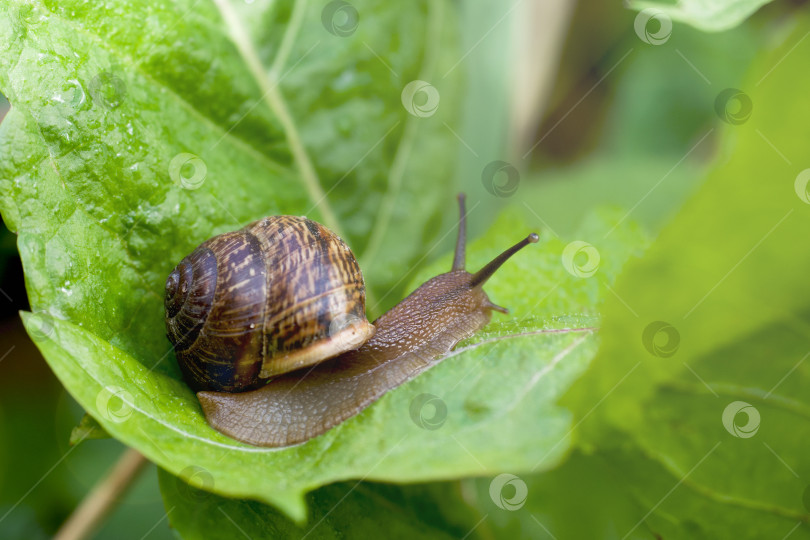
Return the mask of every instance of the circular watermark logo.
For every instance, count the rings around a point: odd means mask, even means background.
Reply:
[[[121,387],[115,386],[108,386],[99,392],[96,399],[96,407],[100,415],[105,419],[114,423],[122,423],[129,419],[132,415],[133,411],[134,399],[131,393]]]
[[[26,329],[31,339],[36,343],[38,343],[49,340],[54,335],[54,326],[50,315],[43,311],[37,311],[28,316],[26,323]]]
[[[347,37],[352,35],[357,29],[359,22],[359,14],[352,4],[341,0],[333,0],[324,7],[321,13],[321,20],[324,27],[329,33],[339,37]]]
[[[731,125],[740,125],[746,122],[750,118],[753,108],[753,103],[749,96],[741,90],[734,88],[727,88],[719,93],[715,100],[715,110],[719,118],[723,121]]]
[[[577,240],[570,243],[564,248],[562,255],[562,263],[567,272],[576,277],[585,278],[592,276],[597,272],[601,260],[598,250],[592,245],[586,242]]]
[[[760,425],[760,413],[754,406],[746,402],[740,401],[734,401],[725,408],[722,414],[722,422],[726,430],[732,435],[739,438],[752,438],[757,432]],[[745,424],[738,424],[737,420],[740,414],[744,415],[747,418]]]
[[[482,184],[489,193],[497,197],[506,198],[515,194],[518,188],[520,180],[520,175],[517,169],[511,164],[504,161],[497,160],[489,163],[482,171]]]
[[[808,185],[810,182],[810,167],[800,172],[797,176],[794,183],[794,189],[796,194],[803,203],[810,204],[810,190],[808,190]]]
[[[169,173],[170,177],[174,183],[188,190],[195,190],[202,186],[205,180],[207,173],[207,168],[205,163],[202,159],[195,155],[190,153],[179,153],[171,161],[169,167]]]
[[[429,83],[421,80],[414,80],[407,84],[403,89],[401,95],[401,100],[404,107],[409,114],[419,118],[424,118],[432,116],[437,110],[439,105],[440,97],[438,90]]]
[[[528,488],[525,482],[517,476],[509,473],[502,473],[494,478],[490,483],[489,492],[491,498],[494,504],[503,510],[514,511],[518,510],[523,507],[527,499],[528,493]]]
[[[89,91],[93,99],[107,109],[114,109],[120,106],[124,99],[127,92],[125,83],[120,77],[109,71],[104,71],[95,76],[91,81],[89,85]]]
[[[410,416],[415,425],[427,430],[437,430],[445,423],[447,416],[447,407],[445,402],[439,397],[433,394],[427,393],[423,393],[416,396],[411,402],[409,409]]]
[[[638,37],[644,42],[651,45],[661,45],[667,42],[671,35],[673,26],[671,18],[664,11],[654,8],[648,8],[640,11],[635,18],[634,23],[634,30]]]
[[[654,356],[662,358],[667,358],[673,356],[679,348],[680,339],[680,335],[677,329],[670,324],[664,321],[653,321],[644,328],[642,335],[642,342],[647,351]]]
[[[177,488],[179,493],[188,500],[197,501],[203,501],[209,497],[210,493],[214,486],[214,478],[207,470],[199,466],[191,465],[183,469],[178,477]]]

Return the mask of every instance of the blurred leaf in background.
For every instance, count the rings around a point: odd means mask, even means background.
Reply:
[[[606,307],[602,349],[591,369],[566,400],[584,420],[582,446],[587,449],[630,448],[629,454],[645,454],[655,474],[641,475],[634,460],[631,485],[662,497],[645,518],[645,525],[665,536],[674,515],[689,529],[709,537],[722,533],[739,538],[807,536],[808,510],[802,499],[810,477],[803,433],[809,429],[805,390],[810,369],[804,362],[808,348],[808,284],[804,270],[810,263],[807,250],[799,249],[810,223],[803,158],[810,130],[806,121],[810,112],[797,80],[810,58],[810,44],[805,43],[810,21],[803,16],[788,35],[780,35],[780,47],[760,54],[739,90],[719,92],[715,104],[723,123],[723,157],[700,190],[665,229],[644,258],[631,265],[617,285],[616,300]],[[685,492],[668,499],[664,486],[682,484]],[[630,473],[620,457],[617,466]]]
[[[161,489],[174,526],[185,539],[226,539],[240,533],[252,538],[362,538],[378,536],[383,528],[387,538],[460,538],[469,532],[477,514],[463,502],[459,483],[442,483],[405,486],[367,482],[345,482],[329,485],[307,495],[307,503],[311,513],[309,522],[303,526],[294,524],[284,514],[270,506],[253,501],[241,501],[222,497],[200,489],[199,479],[191,478],[193,486],[161,470],[159,476]]]
[[[629,0],[627,5],[632,9],[640,10],[648,18],[662,18],[687,23],[695,27],[709,31],[727,30],[739,24],[763,5],[767,4],[771,0],[680,0],[676,2],[671,0]]]

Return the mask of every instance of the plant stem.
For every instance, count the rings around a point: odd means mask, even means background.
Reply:
[[[133,449],[127,449],[104,478],[99,481],[62,526],[55,536],[55,540],[77,540],[89,537],[99,525],[121,500],[148,461],[140,453]]]

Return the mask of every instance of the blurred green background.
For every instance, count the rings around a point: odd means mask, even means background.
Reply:
[[[719,89],[738,86],[757,52],[769,46],[802,2],[782,2],[765,6],[739,27],[722,33],[705,33],[677,23],[666,50],[644,45],[633,31],[636,14],[615,3],[586,0],[555,21],[559,59],[549,72],[548,88],[526,99],[527,106],[514,112],[516,126],[511,140],[514,160],[521,160],[527,144],[542,140],[524,162],[522,182],[533,184],[543,196],[541,218],[560,235],[570,232],[591,209],[607,203],[630,209],[663,175],[670,175],[666,182],[633,211],[633,217],[654,232],[669,219],[704,176],[707,166],[717,154],[716,129],[699,149],[682,162],[683,154],[720,122],[712,105]],[[22,328],[17,311],[28,309],[20,263],[16,253],[14,236],[3,226],[0,237],[0,373],[0,514],[6,516],[0,529],[4,538],[49,538],[125,449],[111,439],[87,441],[72,449],[68,444],[70,433],[84,413],[60,385]],[[171,538],[159,490],[155,467],[150,465],[98,533],[98,538]],[[483,537],[501,536],[510,526],[491,520],[476,530]],[[463,483],[408,487],[434,491],[465,489]],[[2,100],[0,116],[9,105]],[[532,60],[531,51],[522,51]]]

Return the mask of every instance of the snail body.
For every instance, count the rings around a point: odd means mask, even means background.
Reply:
[[[463,198],[459,197],[461,214],[457,245],[452,270],[429,280],[371,324],[366,321],[364,283],[353,254],[334,233],[310,220],[282,215],[252,223],[242,230],[209,239],[177,266],[167,280],[166,325],[185,379],[196,392],[208,423],[222,433],[249,444],[274,447],[295,445],[321,434],[363,410],[387,392],[436,364],[460,341],[474,334],[489,322],[492,311],[507,311],[491,302],[481,286],[511,255],[539,238],[534,233],[510,248],[473,275],[464,269],[466,235]],[[267,291],[274,287],[293,291],[271,293],[274,302],[285,299],[281,306],[266,302]],[[263,275],[248,267],[258,261],[269,262]],[[269,244],[256,251],[249,234]],[[228,324],[208,320],[213,316],[227,317]],[[196,283],[197,277],[212,281],[206,285]],[[209,308],[208,319],[203,318],[205,308]],[[218,257],[210,268],[212,254]],[[312,268],[326,263],[330,268]]]

